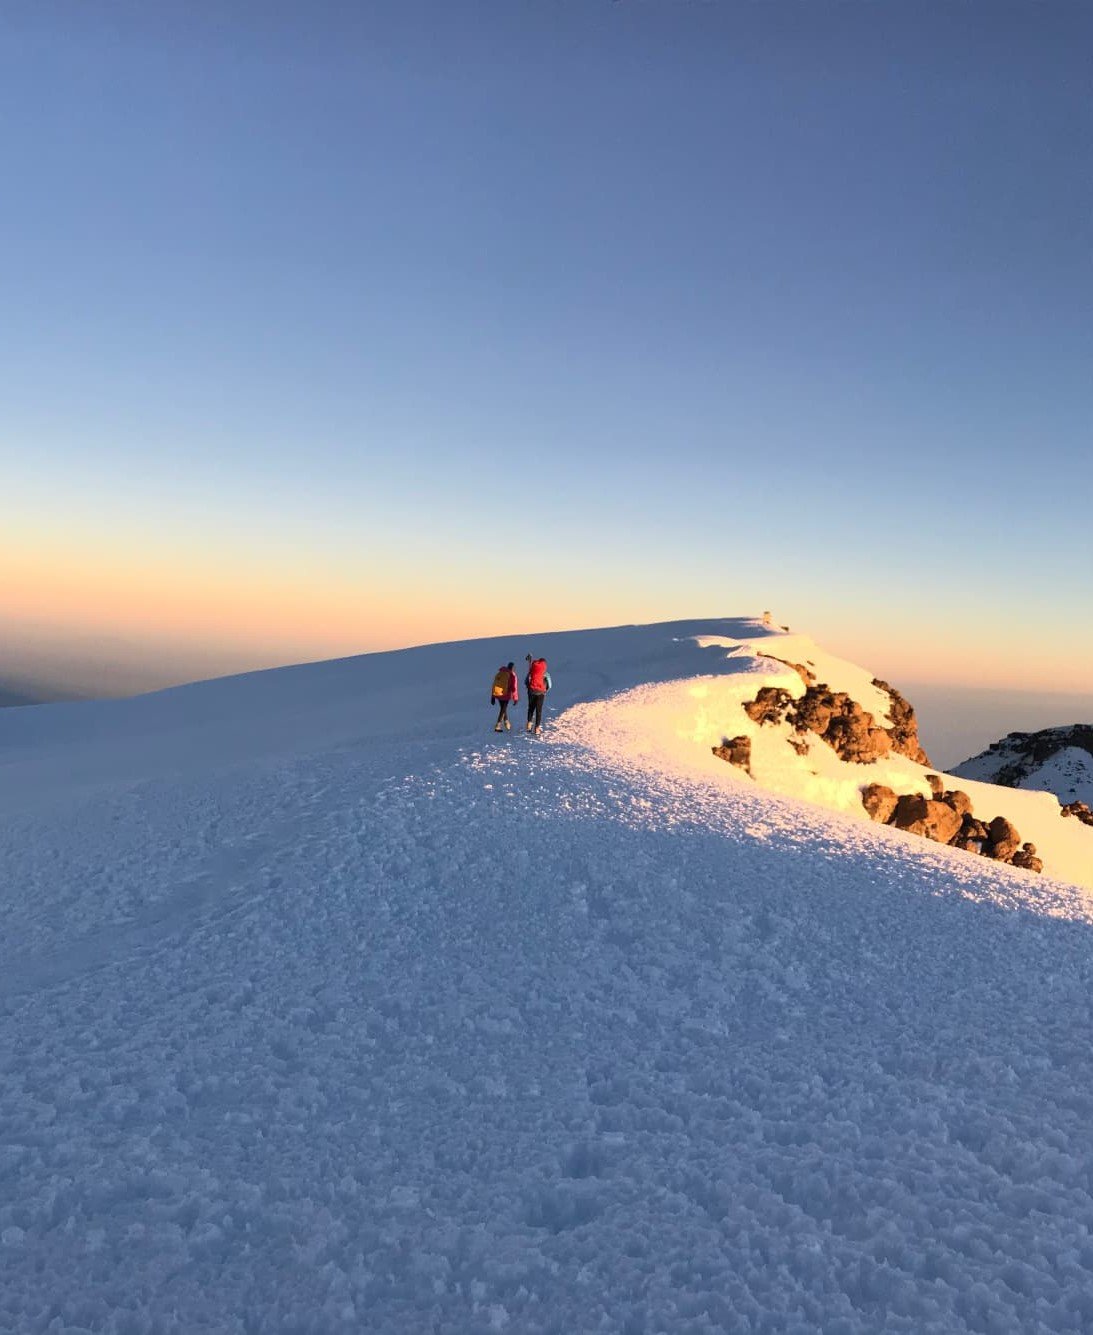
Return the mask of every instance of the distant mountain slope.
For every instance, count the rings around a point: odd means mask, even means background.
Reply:
[[[1093,724],[1074,724],[1067,726],[1044,729],[1033,733],[1014,732],[994,743],[985,751],[955,767],[951,773],[957,776],[1015,788],[1051,792],[1064,804],[1079,801],[1093,805]]]
[[[0,674],[0,708],[19,707],[71,700],[79,697],[26,678],[18,675]]]
[[[30,705],[38,702],[28,697],[12,692],[0,688],[0,708],[15,707]]]

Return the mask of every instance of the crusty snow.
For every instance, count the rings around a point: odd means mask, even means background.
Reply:
[[[719,620],[438,646],[223,680],[130,701],[5,711],[0,729],[0,1330],[75,1332],[923,1332],[1087,1331],[1093,1324],[1093,941],[1087,889],[956,853],[870,824],[847,797],[848,777],[812,750],[795,769],[776,732],[756,742],[756,781],[709,755],[710,738],[736,734],[740,701],[786,673],[756,650],[803,659],[756,622]],[[555,684],[543,739],[493,734],[487,692],[498,662],[546,654]]]

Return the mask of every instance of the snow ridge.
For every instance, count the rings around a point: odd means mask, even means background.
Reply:
[[[534,637],[557,682],[545,738],[493,737],[483,699],[506,642],[442,646],[218,683],[122,704],[37,711],[39,722],[0,720],[0,1126],[0,1330],[116,1332],[391,1331],[1079,1331],[1093,1323],[1093,1057],[1093,923],[1083,891],[877,829],[852,810],[846,778],[817,759],[799,773],[846,808],[829,810],[745,778],[708,753],[731,699],[781,671],[757,655],[758,623],[729,620]]]

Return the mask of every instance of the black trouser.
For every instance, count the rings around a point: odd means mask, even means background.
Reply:
[[[507,696],[499,700],[499,712],[497,720],[497,724],[502,724],[508,721],[507,714],[510,701]]]
[[[528,691],[528,709],[527,720],[529,724],[533,723],[536,728],[541,727],[544,702],[545,698],[545,692]]]

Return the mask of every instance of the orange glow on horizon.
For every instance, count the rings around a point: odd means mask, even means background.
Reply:
[[[80,639],[97,641],[104,659],[113,655],[137,672],[142,662],[155,663],[159,680],[177,659],[176,679],[451,640],[707,616],[756,614],[736,596],[728,608],[673,604],[674,593],[603,580],[547,580],[534,603],[523,600],[518,579],[499,593],[497,581],[455,566],[439,571],[401,564],[397,551],[375,576],[354,578],[283,559],[270,567],[246,566],[211,549],[181,566],[177,554],[160,550],[133,561],[99,544],[90,551],[87,542],[14,543],[0,539],[4,597],[0,609],[11,643],[38,644],[40,654]],[[813,608],[814,625],[790,606],[777,615],[827,648],[894,681],[1068,692],[1093,692],[1093,677],[1077,636],[1070,649],[1052,656],[1037,637],[1015,640],[1003,627],[997,643],[985,641],[977,625],[933,625],[931,635],[898,618],[854,620],[847,611]]]
[[[465,623],[458,610],[414,596],[408,587],[383,587],[287,578],[279,571],[264,577],[253,571],[218,572],[210,560],[182,569],[154,559],[139,566],[99,554],[78,563],[53,552],[47,556],[2,552],[5,575],[4,614],[13,620],[86,634],[105,631],[148,641],[213,643],[237,651],[317,657],[394,647],[412,640],[426,622],[455,635]]]

